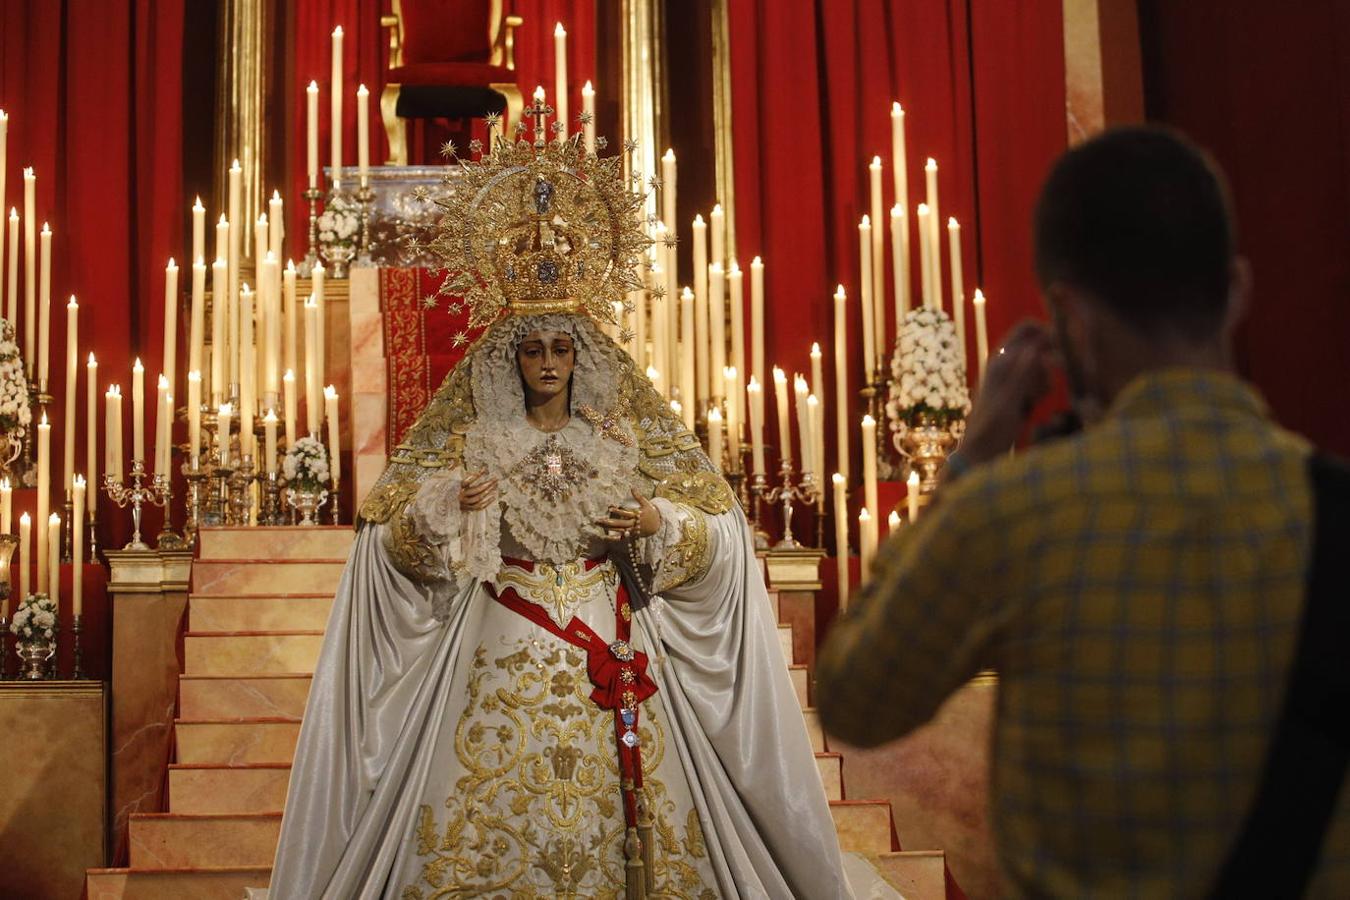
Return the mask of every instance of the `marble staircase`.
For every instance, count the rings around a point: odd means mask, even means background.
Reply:
[[[350,528],[204,529],[192,574],[176,724],[176,759],[168,768],[168,810],[130,817],[128,868],[91,870],[86,878],[88,900],[186,898],[240,900],[245,886],[263,886],[269,878],[300,722],[329,610],[353,539]],[[849,797],[846,758],[830,749],[812,707],[808,667],[794,660],[794,625],[781,624],[778,631],[843,849],[866,858],[891,885],[911,900],[945,899],[945,862],[940,852],[899,852],[888,802]]]

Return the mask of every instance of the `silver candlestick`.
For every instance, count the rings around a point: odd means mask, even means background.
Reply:
[[[323,191],[315,186],[306,190],[303,195],[308,202],[309,214],[308,247],[306,255],[297,270],[300,277],[311,277],[314,267],[319,262],[318,241],[318,220],[317,203],[323,196]]]
[[[161,475],[154,478],[149,485],[145,484],[146,474],[143,460],[137,459],[132,462],[129,485],[109,474],[104,474],[104,488],[110,499],[120,508],[132,507],[133,529],[132,539],[123,549],[130,551],[150,551],[150,547],[143,542],[141,535],[142,507],[147,503],[163,508],[168,499],[167,480]]]
[[[780,470],[781,484],[773,488],[762,487],[762,498],[770,503],[781,503],[783,508],[783,521],[784,529],[783,538],[772,548],[776,550],[791,550],[800,549],[804,546],[795,539],[791,525],[795,504],[814,505],[820,493],[816,486],[813,474],[809,471],[802,474],[800,483],[794,484],[794,473],[791,460],[785,457],[781,463]]]

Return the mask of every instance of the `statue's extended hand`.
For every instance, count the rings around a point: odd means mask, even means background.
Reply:
[[[461,483],[460,504],[461,511],[466,512],[482,510],[488,508],[497,498],[497,479],[489,477],[485,469],[467,476]]]
[[[607,517],[595,520],[595,524],[599,525],[613,536],[615,532],[621,538],[629,534],[645,537],[656,534],[661,526],[661,516],[658,508],[636,490],[632,490],[632,495],[637,504],[636,509],[625,506],[609,506]]]

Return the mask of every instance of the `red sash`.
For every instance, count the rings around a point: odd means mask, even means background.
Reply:
[[[638,791],[642,786],[641,748],[638,734],[639,704],[657,692],[657,687],[647,673],[648,659],[646,654],[634,650],[629,643],[631,611],[627,591],[620,581],[616,596],[616,641],[608,643],[583,621],[574,615],[563,628],[558,626],[543,608],[522,598],[512,586],[498,591],[491,583],[486,586],[496,601],[557,637],[586,652],[588,673],[594,688],[590,696],[598,707],[614,711],[616,743],[626,824],[631,828],[638,824]],[[533,572],[536,565],[529,560],[503,559],[506,563]],[[604,560],[585,560],[586,571],[601,564]]]

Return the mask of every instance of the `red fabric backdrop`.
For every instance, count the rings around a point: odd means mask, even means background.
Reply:
[[[181,72],[184,0],[127,0],[115,4],[82,0],[5,0],[0,18],[0,106],[10,115],[4,208],[23,206],[22,168],[32,166],[37,174],[37,217],[53,227],[51,370],[54,383],[53,421],[62,422],[64,398],[65,301],[73,292],[80,302],[80,353],[97,352],[100,383],[120,382],[128,394],[132,359],[139,354],[148,372],[159,372],[162,352],[163,270],[169,256],[181,257],[185,212],[182,196]],[[77,471],[84,471],[85,379],[81,365],[77,398]],[[121,546],[128,537],[124,516],[101,516],[106,542]],[[53,433],[53,459],[59,481],[62,438],[59,423]]]
[[[331,46],[331,33],[337,24],[344,28],[344,87],[348,94],[343,106],[344,164],[355,165],[357,145],[355,91],[363,82],[370,91],[370,143],[372,164],[381,164],[389,153],[378,106],[388,66],[388,31],[379,27],[379,18],[391,8],[390,0],[295,0],[294,9],[293,83],[289,87],[292,108],[297,111],[290,152],[292,202],[302,209],[307,181],[304,134],[307,84],[313,79],[320,85],[320,166],[329,165]],[[553,26],[561,20],[568,32],[569,110],[572,120],[581,110],[580,88],[587,79],[595,79],[595,0],[505,0],[505,9],[524,18],[524,25],[516,31],[515,54],[519,85],[526,96],[539,83],[552,95],[554,82]],[[416,135],[410,127],[410,144]]]
[[[763,255],[771,313],[766,324],[766,359],[805,372],[812,340],[827,348],[833,331],[830,298],[837,282],[845,285],[851,299],[850,344],[860,347],[857,222],[869,210],[867,165],[875,154],[883,157],[885,209],[892,206],[890,104],[898,99],[905,109],[911,207],[924,199],[924,162],[929,155],[939,162],[940,213],[961,221],[966,292],[982,286],[987,297],[991,343],[1017,318],[1040,309],[1028,253],[1030,212],[1042,173],[1066,143],[1061,4],[1047,0],[1015,4],[931,0],[735,0],[730,4],[738,246],[741,259]],[[834,466],[834,424],[826,424],[827,466]],[[861,364],[848,373],[855,398]],[[860,451],[855,440],[853,473],[859,472]],[[856,405],[848,414],[854,423],[862,416]],[[949,264],[943,227],[943,269]],[[974,359],[974,325],[968,327]]]

